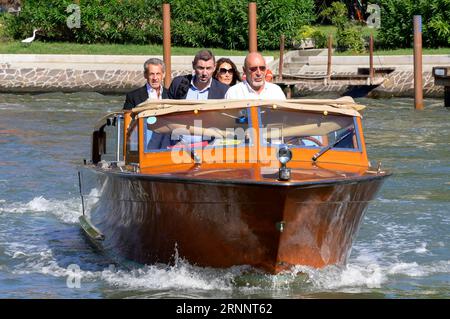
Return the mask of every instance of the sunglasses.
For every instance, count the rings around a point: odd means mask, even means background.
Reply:
[[[219,71],[220,74],[227,74],[225,73],[233,74],[233,69],[220,68]]]
[[[256,66],[252,67],[248,67],[248,68],[252,73],[257,71],[258,69],[262,72],[265,72],[266,70],[266,66]]]

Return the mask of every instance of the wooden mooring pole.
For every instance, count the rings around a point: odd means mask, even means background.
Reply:
[[[327,68],[327,77],[329,81],[331,77],[332,58],[332,37],[331,33],[328,37],[328,51]]]
[[[371,33],[369,40],[369,73],[370,85],[373,85],[374,81],[374,70],[373,59],[374,43],[373,36]]]
[[[415,15],[413,19],[414,29],[414,101],[416,110],[423,110],[423,95],[422,72],[422,19],[420,15]]]
[[[249,52],[257,52],[257,13],[256,2],[250,2],[248,5],[248,9],[249,31]]]
[[[171,41],[170,18],[170,3],[163,3],[163,58],[165,65],[165,73],[164,86],[169,89],[171,82]]]
[[[278,80],[281,81],[282,81],[283,77],[282,75],[283,71],[283,65],[284,61],[283,60],[284,55],[285,37],[283,33],[280,38],[280,54],[279,61],[278,76]]]

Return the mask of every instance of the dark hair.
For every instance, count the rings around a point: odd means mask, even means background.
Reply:
[[[233,62],[228,58],[221,58],[217,61],[215,70],[212,76],[214,78],[218,80],[219,70],[221,64],[226,63],[230,64],[232,68],[233,72],[233,77],[231,82],[230,85],[231,86],[235,85],[237,82],[238,81],[242,81],[241,78],[240,74],[234,62]]]
[[[213,62],[215,62],[215,58],[213,54],[210,50],[201,50],[196,54],[192,63],[194,68],[199,60],[208,61],[212,59],[213,59]]]

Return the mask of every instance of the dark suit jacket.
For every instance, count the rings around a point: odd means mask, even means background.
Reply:
[[[182,76],[178,76],[174,78],[171,85],[169,89],[168,95],[170,99],[185,99],[187,95],[193,75],[186,75]],[[222,83],[213,78],[208,94],[208,99],[223,99],[229,87],[229,86]]]
[[[135,107],[139,104],[147,100],[148,98],[148,94],[146,85],[144,85],[144,86],[130,92],[126,95],[125,103],[124,104],[123,109],[131,109]],[[162,95],[163,100],[168,98],[168,96],[167,89],[163,88]]]

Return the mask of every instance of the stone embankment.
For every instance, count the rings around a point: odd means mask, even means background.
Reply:
[[[143,64],[147,57],[143,56],[115,56],[93,55],[66,55],[2,54],[0,60],[0,91],[17,93],[22,92],[53,92],[58,91],[63,92],[94,91],[102,93],[123,93],[140,86],[146,82],[143,78]],[[189,62],[179,58],[174,65],[174,75],[185,72],[184,68]]]
[[[150,57],[163,58],[159,56],[89,55],[45,55],[23,54],[0,54],[0,92],[16,93],[35,92],[68,92],[91,91],[112,94],[122,94],[145,84],[143,76],[143,64]],[[171,61],[172,77],[182,74],[189,74],[192,70],[192,56],[173,56]],[[231,57],[241,69],[245,57]],[[267,58],[268,63],[274,58]]]
[[[295,93],[299,95],[316,94],[324,92],[336,92],[342,94],[351,91],[352,87],[365,86],[368,96],[373,97],[414,97],[414,80],[413,55],[391,56],[378,56],[374,53],[374,69],[389,70],[388,73],[376,76],[376,85],[368,87],[368,79],[362,83],[357,77],[361,75],[358,69],[364,69],[368,73],[369,61],[369,56],[332,56],[331,63],[331,79],[327,79],[327,50],[301,50],[288,52],[284,57],[283,75],[297,77],[299,78]],[[422,60],[423,64],[423,93],[425,97],[441,97],[445,94],[443,87],[434,85],[434,79],[432,75],[432,66],[450,66],[450,54],[448,55],[424,55]],[[278,59],[269,66],[274,70],[274,74],[278,75]]]
[[[67,92],[90,91],[111,94],[122,94],[143,85],[145,81],[143,77],[143,63],[151,56],[77,55],[62,55],[0,54],[0,92],[16,93],[35,92]],[[301,78],[296,86],[295,95],[317,94],[324,92],[332,92],[344,94],[359,82],[344,79],[358,73],[358,68],[368,68],[369,60],[367,56],[332,56],[332,78],[327,80],[327,55],[326,50],[304,50],[302,51],[290,51],[284,56],[283,74],[295,76]],[[368,95],[374,97],[397,96],[414,96],[413,67],[413,56],[374,56],[374,68],[391,69],[390,73],[377,78],[377,84],[369,88]],[[432,66],[450,66],[450,55],[423,56],[423,80],[425,97],[443,97],[443,87],[435,86],[431,72]],[[182,74],[186,74],[192,71],[192,56],[172,56],[172,77]],[[274,74],[278,74],[278,60],[274,61],[272,57],[267,57],[267,61]],[[234,56],[230,57],[238,66],[240,71],[244,60],[244,56]],[[363,81],[362,86],[368,84]]]

